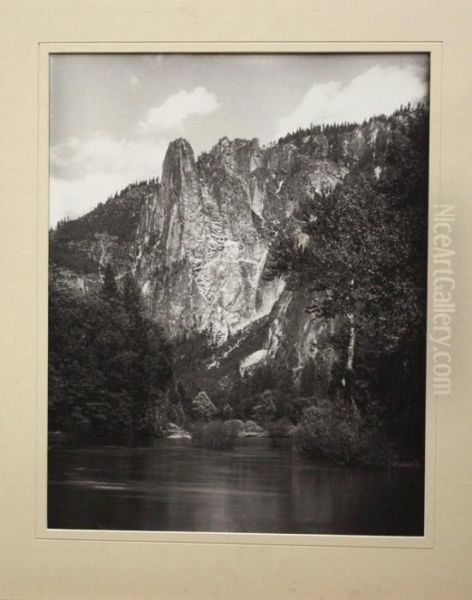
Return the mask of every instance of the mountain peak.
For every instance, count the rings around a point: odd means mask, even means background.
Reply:
[[[169,143],[169,145],[163,162],[162,179],[163,183],[168,182],[176,177],[180,177],[183,173],[187,173],[195,169],[195,161],[193,149],[188,141],[183,138],[178,138]]]
[[[174,140],[169,143],[168,152],[171,151],[178,151],[189,152],[193,154],[193,150],[189,142],[184,138],[181,137]]]

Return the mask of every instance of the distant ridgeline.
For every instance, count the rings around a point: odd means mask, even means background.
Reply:
[[[307,453],[333,456],[342,461],[422,460],[424,444],[425,334],[428,150],[428,111],[423,105],[403,107],[390,116],[376,116],[363,123],[319,126],[298,130],[264,147],[254,140],[224,138],[196,159],[188,142],[181,138],[169,144],[160,179],[133,184],[79,219],[61,222],[50,233],[50,423],[53,430],[82,432],[82,439],[122,439],[138,432],[163,433],[169,421],[189,427],[198,417],[194,399],[202,391],[215,407],[211,418],[253,419],[272,432],[295,431],[300,447]],[[317,442],[316,424],[330,422],[334,447]],[[340,424],[347,430],[354,446],[344,453]]]

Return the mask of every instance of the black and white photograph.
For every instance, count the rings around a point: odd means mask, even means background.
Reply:
[[[62,530],[208,532],[420,537],[424,535],[429,141],[429,53],[309,53],[56,53],[49,58],[49,206],[47,527]]]

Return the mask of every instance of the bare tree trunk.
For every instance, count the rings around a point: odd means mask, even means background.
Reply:
[[[350,325],[349,332],[349,340],[347,352],[347,356],[345,378],[345,400],[347,404],[350,404],[352,409],[357,412],[357,406],[352,395],[352,387],[354,375],[354,365],[356,342],[356,330],[353,313],[347,313],[347,317]]]
[[[353,366],[355,353],[356,331],[352,318],[348,316],[350,323],[350,334],[349,341],[346,367],[348,371],[353,371]]]

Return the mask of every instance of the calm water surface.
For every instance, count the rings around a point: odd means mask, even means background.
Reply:
[[[49,454],[48,525],[52,528],[182,531],[204,531],[387,535],[423,535],[423,470],[414,468],[366,469],[338,466],[322,461],[313,462],[299,457],[291,448],[272,448],[268,439],[247,440],[233,451],[220,452],[192,447],[189,441],[162,439],[147,448],[95,447],[77,449],[53,448]]]

